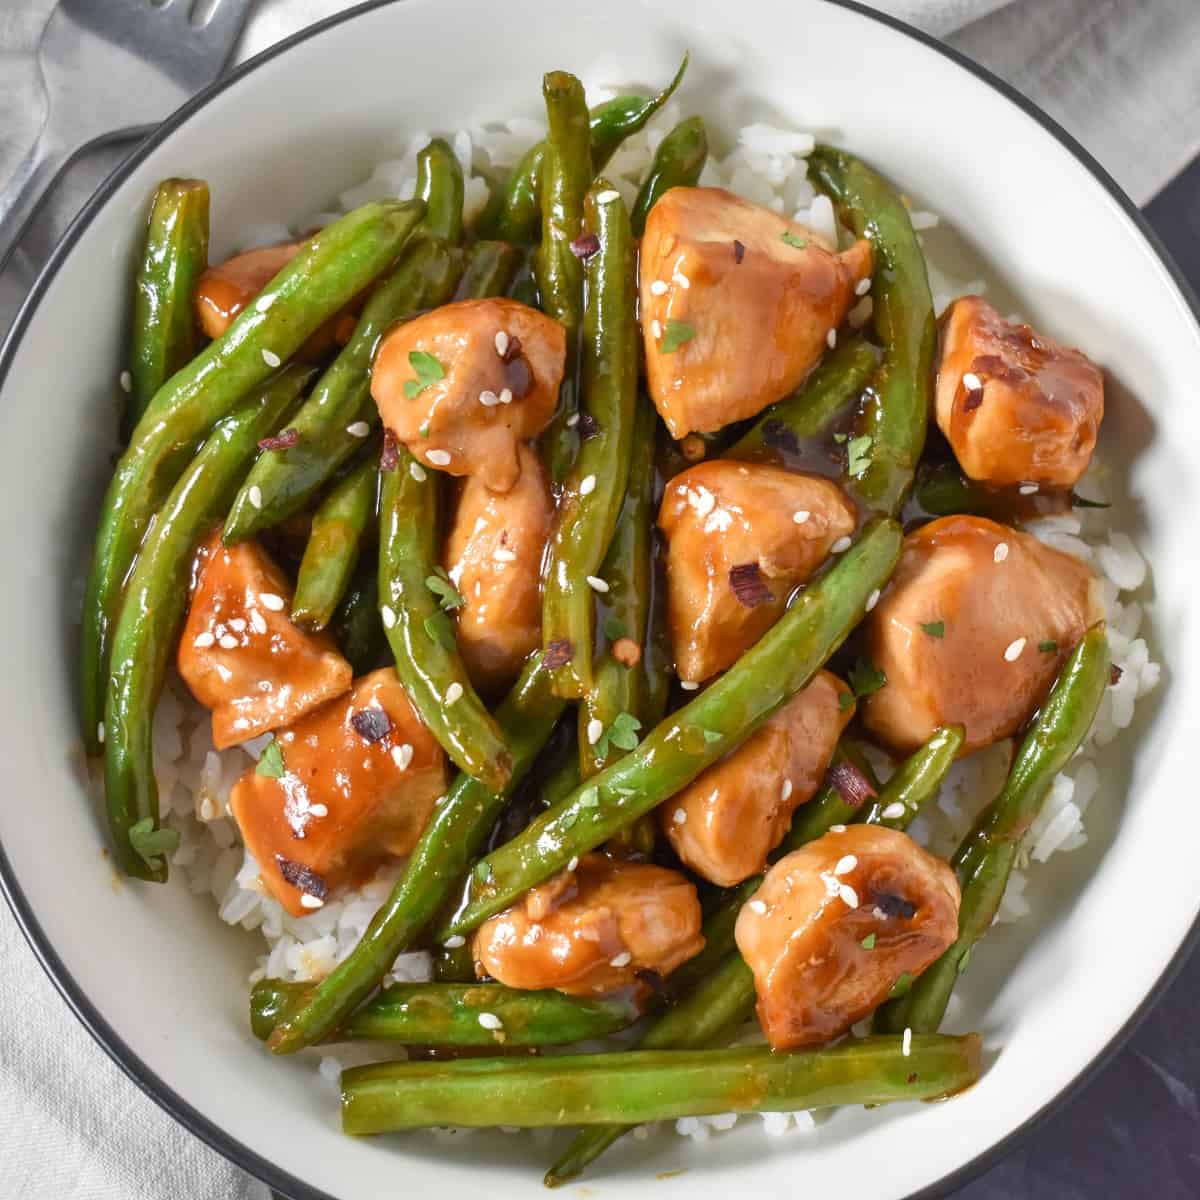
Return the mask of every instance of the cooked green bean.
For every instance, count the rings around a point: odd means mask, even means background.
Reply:
[[[136,280],[130,367],[132,386],[127,415],[128,428],[133,429],[158,389],[193,358],[199,345],[191,298],[198,278],[207,267],[210,199],[207,183],[192,179],[168,179],[158,185],[149,217],[142,260]]]
[[[1042,808],[1057,774],[1065,768],[1089,731],[1110,676],[1109,649],[1103,626],[1089,630],[1068,658],[1054,686],[1021,743],[1007,781],[999,796],[986,808],[951,860],[962,888],[958,937],[954,944],[916,980],[906,995],[890,1002],[876,1013],[876,1024],[883,1030],[913,1029],[917,1033],[938,1029],[958,976],[964,970],[973,947],[989,930],[1001,903],[1022,840]]]
[[[628,137],[644,128],[649,121],[669,100],[681,83],[689,65],[689,56],[686,52],[673,78],[663,90],[653,97],[632,94],[620,96],[597,106],[590,115],[590,126],[593,164],[596,171],[602,171],[620,146]]]
[[[349,585],[357,564],[363,544],[373,526],[377,511],[378,475],[378,446],[370,447],[364,460],[335,485],[314,513],[311,530],[299,571],[291,611],[292,622],[311,632],[324,629],[331,620]]]
[[[496,718],[512,755],[512,773],[503,792],[491,792],[468,775],[460,775],[430,821],[410,859],[404,873],[354,949],[315,990],[301,1010],[278,1026],[269,1043],[273,1052],[290,1053],[321,1040],[345,1020],[372,991],[400,953],[412,947],[423,931],[437,916],[481,848],[516,784],[529,770],[548,739],[563,710],[563,702],[554,696],[540,656],[533,656],[526,665],[518,682],[497,710]]]
[[[462,168],[450,145],[444,139],[436,138],[418,153],[415,197],[426,204],[426,212],[422,222],[422,230],[432,236],[457,244],[462,238],[463,222],[464,181]]]
[[[292,422],[292,444],[262,453],[235,502],[223,532],[226,544],[242,541],[310,506],[339,468],[363,447],[363,441],[379,423],[379,414],[370,393],[370,366],[381,336],[392,324],[452,299],[462,270],[461,252],[445,241],[420,236],[410,242],[392,273],[374,290],[356,324],[352,337],[322,376]]]
[[[628,476],[638,389],[638,337],[635,316],[635,263],[627,212],[619,194],[601,179],[587,197],[587,227],[600,241],[587,266],[589,301],[585,315],[583,362],[583,406],[590,432],[565,480],[547,558],[543,604],[543,647],[554,666],[555,687],[562,696],[575,699],[588,693],[592,683],[596,590],[607,593],[609,584],[598,576],[620,513]]]
[[[335,1031],[328,1041],[378,1040],[410,1045],[455,1046],[527,1046],[562,1045],[606,1036],[627,1027],[637,1019],[637,1008],[626,998],[587,999],[568,996],[555,990],[521,991],[493,983],[397,983],[382,990]],[[308,1000],[313,985],[267,979],[254,985],[250,1005],[252,1031],[261,1040],[268,1040],[279,1023],[295,1013]]]
[[[330,625],[343,655],[351,663],[355,677],[360,676],[380,667],[391,656],[378,605],[378,555],[372,550],[360,563],[346,593]]]
[[[469,933],[488,917],[508,906],[519,894],[567,866],[572,858],[594,848],[672,795],[741,742],[778,707],[807,684],[863,617],[870,594],[885,584],[898,558],[902,533],[895,522],[883,519],[868,523],[858,541],[799,596],[778,623],[727,672],[650,732],[635,750],[582,785],[562,805],[533,822],[523,834],[490,854],[473,874],[462,908],[444,931],[445,935]]]
[[[432,953],[434,977],[439,983],[464,983],[477,979],[471,943],[465,939],[462,945],[444,946]]]
[[[932,402],[936,331],[935,316],[923,254],[903,200],[882,177],[855,157],[829,146],[819,146],[809,158],[810,172],[818,186],[832,198],[841,216],[857,236],[870,239],[874,253],[873,322],[885,355],[871,382],[871,390],[857,426],[858,439],[870,438],[859,454],[866,466],[849,481],[860,499],[873,510],[894,515],[907,497],[924,445]]]
[[[506,295],[521,265],[522,255],[514,246],[502,241],[477,241],[469,246],[466,252],[466,267],[459,285],[459,293],[464,299],[495,297]]]
[[[218,339],[163,385],[148,407],[118,463],[102,505],[84,605],[81,656],[81,709],[85,748],[97,754],[109,672],[109,654],[124,587],[149,522],[185,468],[205,434],[297,351],[307,338],[391,264],[424,211],[420,202],[367,204],[323,229],[286,265]]]
[[[634,236],[642,237],[648,212],[664,193],[674,187],[692,187],[697,184],[707,159],[708,151],[707,135],[703,119],[692,117],[675,126],[660,143],[649,171],[641,186],[632,211],[631,224]]]
[[[344,1132],[361,1135],[432,1126],[485,1126],[501,1124],[522,1127],[638,1123],[725,1112],[784,1111],[946,1097],[973,1085],[981,1074],[981,1046],[978,1034],[957,1037],[942,1035],[854,1038],[823,1050],[774,1053],[766,1046],[694,1051],[640,1051],[577,1056],[455,1060],[447,1062],[395,1062],[352,1068],[342,1073],[342,1117]]]
[[[273,431],[300,394],[312,372],[299,367],[288,367],[215,427],[158,512],[136,562],[113,635],[110,682],[105,713],[106,805],[115,860],[128,875],[161,883],[168,876],[165,855],[144,852],[153,842],[159,815],[158,793],[153,760],[153,715],[177,642],[188,602],[190,574],[196,550],[211,525],[220,520],[255,451],[258,440]]]
[[[965,738],[965,728],[959,724],[938,729],[925,744],[905,761],[871,800],[869,805],[860,807],[854,819],[865,823],[882,825],[897,830],[905,830],[918,811],[939,789],[943,780],[958,756]]]

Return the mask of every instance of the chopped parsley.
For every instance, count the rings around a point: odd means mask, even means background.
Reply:
[[[485,858],[477,863],[473,873],[476,880],[485,885],[491,882],[492,878],[492,868],[490,863]]]
[[[702,731],[705,742],[711,744],[715,743],[721,740],[724,735],[717,731],[705,729]]]
[[[1058,642],[1054,640],[1044,640],[1039,643],[1038,648],[1041,653],[1057,653],[1059,649]]]
[[[585,809],[598,808],[600,800],[598,787],[594,786],[590,786],[581,793],[577,802],[579,807]]]
[[[855,702],[855,698],[853,693],[849,691],[839,692],[839,710],[844,712],[851,708]]]
[[[797,249],[802,249],[806,248],[808,244],[807,240],[799,237],[788,229],[781,234],[781,240],[788,245]]]
[[[145,863],[150,870],[157,871],[163,866],[163,856],[175,850],[180,842],[180,834],[175,830],[168,828],[154,828],[154,819],[148,816],[138,821],[129,828],[128,837],[131,848]]]
[[[269,778],[280,779],[285,773],[284,762],[281,748],[278,742],[273,738],[264,748],[255,767],[256,774]]]
[[[940,639],[944,637],[945,631],[945,625],[944,621],[935,621],[937,622],[921,623],[921,629],[929,636]]]
[[[463,607],[465,602],[461,594],[443,570],[439,569],[437,573],[427,577],[425,581],[427,587],[438,599],[442,610],[448,612]]]
[[[409,352],[408,359],[416,374],[416,378],[405,382],[404,390],[407,398],[413,399],[428,387],[445,378],[445,370],[437,358],[427,352],[414,350]]]
[[[861,698],[874,693],[881,689],[887,682],[886,674],[865,658],[860,658],[849,671],[849,681],[855,696]]]
[[[672,353],[695,337],[696,332],[693,326],[686,322],[674,319],[667,319],[660,348],[662,353],[667,354]]]
[[[594,754],[598,761],[604,761],[607,757],[611,746],[628,751],[635,749],[639,742],[638,732],[642,727],[642,723],[629,712],[622,711],[618,713],[611,723],[607,726],[595,744]]]
[[[870,451],[873,444],[873,438],[869,435],[862,435],[850,439],[847,444],[847,467],[849,475],[854,478],[861,478],[871,464]]]
[[[861,944],[862,948],[869,951],[875,948],[877,938],[876,933],[872,932],[862,939]]]

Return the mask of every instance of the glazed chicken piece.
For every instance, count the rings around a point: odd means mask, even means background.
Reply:
[[[824,670],[734,751],[708,769],[658,810],[662,829],[682,861],[706,880],[728,888],[764,870],[769,854],[787,833],[795,810],[814,796],[819,788],[841,732],[854,714],[853,695],[843,682]]]
[[[285,576],[255,541],[224,547],[217,529],[197,554],[189,612],[179,644],[176,664],[183,679],[199,702],[212,711],[212,737],[219,750],[295,721],[313,709],[350,690],[353,672],[330,635],[305,633],[290,621],[291,589]]]
[[[839,542],[853,533],[856,523],[854,507],[833,482],[764,465],[714,460],[701,463],[674,477],[666,487],[657,522],[667,538],[667,608],[676,670],[682,680],[699,682],[728,667],[775,623],[785,610],[788,595],[817,569]]]
[[[856,299],[855,287],[872,272],[870,243],[861,240],[841,254],[810,229],[717,188],[673,188],[650,209],[640,252],[640,305],[649,392],[672,437],[680,439],[690,432],[710,432],[753,415],[792,392],[825,352],[830,331],[838,328]]]
[[[1104,385],[1102,371],[1078,350],[1065,347],[1025,326],[1009,323],[979,296],[965,296],[952,303],[941,320],[939,365],[936,386],[936,418],[966,475],[992,485],[1036,484],[1053,488],[1070,488],[1082,477],[1090,462],[1104,413]]]
[[[505,494],[492,492],[476,477],[465,481],[445,546],[444,563],[464,602],[457,612],[457,643],[474,685],[485,692],[495,692],[515,680],[526,657],[541,645],[541,564],[555,509],[548,479],[536,452],[524,444],[517,447],[521,473],[514,487]]]
[[[204,333],[210,338],[218,338],[264,287],[307,243],[303,240],[253,249],[236,255],[215,266],[208,267],[197,281],[193,301],[197,319]]]
[[[950,865],[925,851],[905,834],[884,827],[859,824],[822,836],[773,865],[755,896],[740,910],[735,931],[737,947],[754,974],[760,1023],[773,1049],[786,1050],[822,1043],[843,1034],[882,1003],[902,974],[919,975],[955,941],[958,932],[959,886]]]
[[[385,425],[423,462],[456,476],[473,475],[493,491],[508,492],[520,475],[519,444],[540,435],[555,411],[565,363],[565,331],[559,323],[529,307],[509,299],[483,299],[449,304],[396,327],[382,341],[373,366],[371,390]]]
[[[887,590],[865,622],[865,646],[871,661],[886,675],[887,683],[864,701],[865,725],[897,751],[907,754],[926,741],[938,727],[961,722],[967,732],[962,754],[971,752],[1017,732],[1040,706],[1074,644],[1103,614],[1094,576],[1083,562],[1042,544],[1035,537],[979,517],[953,516],[931,522],[905,538],[901,559]]]
[[[582,856],[577,866],[530,890],[516,906],[486,921],[475,935],[472,952],[479,972],[512,987],[522,989],[554,988],[572,995],[603,995],[638,983],[638,972],[651,971],[663,977],[703,949],[700,906],[695,887],[678,873],[657,866],[611,859],[597,853]]]
[[[357,680],[351,693],[278,733],[255,767],[248,770],[231,791],[230,805],[248,850],[260,867],[263,884],[292,916],[302,916],[316,909],[340,887],[359,883],[387,858],[411,853],[446,787],[445,754],[418,715],[393,668],[382,669]]]

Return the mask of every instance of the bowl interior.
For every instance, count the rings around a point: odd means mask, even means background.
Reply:
[[[0,454],[6,482],[0,545],[10,575],[0,605],[10,637],[0,715],[11,736],[0,764],[0,836],[13,889],[55,953],[74,999],[85,998],[134,1068],[196,1126],[315,1189],[346,1200],[391,1193],[400,1171],[407,1191],[433,1185],[454,1196],[485,1185],[494,1197],[529,1195],[550,1155],[535,1139],[494,1134],[349,1141],[337,1131],[335,1098],[317,1078],[312,1057],[271,1061],[246,1029],[246,985],[257,937],[222,927],[208,898],[122,882],[107,861],[99,813],[84,788],[74,702],[77,616],[95,512],[112,460],[133,262],[147,198],[160,177],[197,174],[212,183],[214,256],[234,247],[247,226],[304,220],[403,144],[414,129],[441,131],[516,115],[539,116],[542,71],[563,66],[597,82],[652,84],[669,76],[685,47],[694,57],[682,99],[726,142],[745,120],[780,120],[848,144],[900,181],[918,205],[943,215],[936,240],[1037,325],[1102,360],[1111,382],[1101,449],[1123,496],[1113,523],[1133,533],[1153,563],[1149,633],[1168,676],[1147,714],[1106,755],[1104,788],[1089,812],[1089,844],[1033,873],[1034,918],[990,935],[965,981],[962,1024],[985,1032],[991,1064],[983,1082],[953,1104],[837,1114],[811,1134],[768,1140],[756,1121],[701,1146],[673,1137],[621,1145],[585,1182],[591,1194],[649,1195],[659,1172],[692,1168],[667,1184],[718,1197],[737,1184],[782,1185],[800,1168],[813,1189],[886,1200],[932,1185],[1006,1138],[1081,1073],[1140,1005],[1189,931],[1200,906],[1200,808],[1180,801],[1191,794],[1189,734],[1200,732],[1200,700],[1181,681],[1200,673],[1195,550],[1196,477],[1185,465],[1200,436],[1193,382],[1200,377],[1200,336],[1187,302],[1120,202],[1041,123],[935,49],[855,10],[820,2],[694,0],[686,9],[627,0],[579,0],[566,11],[547,0],[514,0],[501,11],[481,0],[409,0],[363,12],[260,62],[171,128],[106,195],[56,257],[55,270],[20,326],[0,388]]]

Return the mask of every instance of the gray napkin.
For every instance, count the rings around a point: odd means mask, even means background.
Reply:
[[[268,1192],[179,1127],[129,1083],[73,1019],[26,947],[8,910],[0,905],[0,1196],[36,1200],[263,1200]],[[1047,110],[1087,146],[1141,204],[1200,152],[1200,4],[1195,0],[887,0],[877,5],[938,35],[1001,75]],[[0,0],[0,189],[35,141],[45,112],[34,57],[38,37],[54,0]],[[242,59],[313,21],[348,7],[346,0],[263,0],[250,22],[238,52]],[[61,229],[113,159],[87,164],[55,200],[49,229]]]

